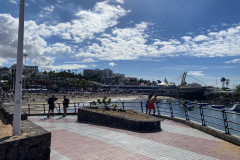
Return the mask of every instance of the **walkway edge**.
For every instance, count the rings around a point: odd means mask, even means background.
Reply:
[[[158,117],[167,119],[182,123],[192,127],[193,128],[197,129],[201,131],[211,135],[213,136],[221,139],[236,145],[240,146],[240,137],[237,137],[233,135],[229,134],[225,134],[225,133],[221,131],[208,126],[203,126],[199,123],[190,121],[180,118],[172,117],[161,115],[157,115]]]

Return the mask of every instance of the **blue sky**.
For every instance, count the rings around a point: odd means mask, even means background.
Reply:
[[[81,72],[85,69],[93,69],[97,68],[101,69],[110,68],[116,73],[126,74],[124,76],[141,78],[149,80],[164,80],[165,76],[171,82],[179,83],[183,72],[187,72],[193,77],[207,85],[221,86],[220,80],[221,76],[230,79],[230,87],[233,88],[240,83],[240,0],[234,0],[133,0],[33,0],[25,0],[25,30],[24,53],[28,54],[27,61],[27,65],[38,65],[42,71],[47,70],[65,70],[69,69]],[[1,5],[0,10],[0,66],[10,66],[16,62],[19,0],[0,0]],[[198,82],[192,78],[187,78],[187,83]]]

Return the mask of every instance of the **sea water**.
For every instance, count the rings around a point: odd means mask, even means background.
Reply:
[[[156,111],[155,114],[158,115],[158,114],[162,115],[171,116],[170,108],[170,104],[168,103],[171,103],[173,112],[172,112],[174,117],[186,119],[186,116],[184,108],[181,102],[180,104],[178,99],[169,99],[167,100],[161,101],[159,105],[155,104]],[[204,117],[205,125],[212,127],[225,132],[224,122],[223,118],[223,114],[220,109],[214,109],[209,106],[207,106],[203,108],[203,113]],[[116,103],[119,107],[123,107],[123,104],[125,109],[129,109],[140,112],[146,113],[145,102],[146,104],[146,99],[136,99],[132,100],[125,100],[117,102]],[[240,115],[239,112],[230,111],[231,106],[229,105],[224,107],[227,112],[227,120],[229,121],[236,122],[234,123],[228,122],[228,127],[240,131]],[[202,124],[202,121],[199,107],[194,107],[192,108],[187,110],[188,115],[190,120]],[[240,132],[235,131],[231,129],[230,128],[229,132],[234,135],[240,136]],[[239,123],[239,124],[235,124],[235,123]]]

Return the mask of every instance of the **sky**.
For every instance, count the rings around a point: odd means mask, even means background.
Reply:
[[[26,65],[38,65],[40,71],[52,71],[71,70],[77,73],[82,73],[84,69],[102,69],[109,68],[115,73],[125,74],[126,77],[133,77],[142,78],[146,80],[159,80],[163,81],[166,77],[169,82],[180,83],[183,72],[189,72],[186,81],[190,83],[198,82],[204,85],[211,85],[215,87],[221,87],[220,78],[224,77],[230,80],[229,88],[235,88],[240,82],[240,0],[121,0],[25,0],[24,52],[28,55],[26,59]],[[17,52],[18,21],[20,0],[0,0],[0,67],[9,67],[16,62]]]

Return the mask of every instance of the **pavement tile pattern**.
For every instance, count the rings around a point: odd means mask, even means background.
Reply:
[[[80,123],[77,122],[77,116],[68,116],[64,117],[60,116],[55,116],[51,118],[41,117],[28,117],[31,121],[41,126],[52,133],[51,148],[51,159],[54,160],[66,159],[77,160],[142,160],[149,160],[153,159],[162,160],[212,160],[216,159],[229,160],[240,160],[240,147],[219,139],[186,125],[165,119],[166,120],[161,121],[162,132],[146,133],[142,133],[96,125],[92,124]]]

